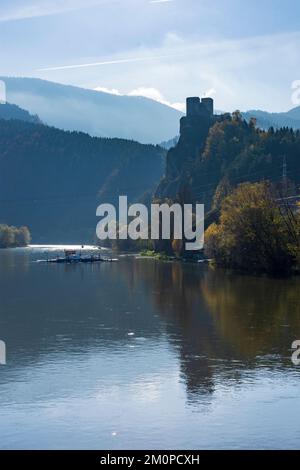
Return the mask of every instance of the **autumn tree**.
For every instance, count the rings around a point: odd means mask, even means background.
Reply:
[[[264,272],[274,274],[286,274],[296,265],[295,250],[298,245],[298,239],[295,235],[298,216],[292,221],[287,214],[283,213],[274,195],[272,186],[267,182],[251,184],[247,183],[240,184],[233,193],[226,197],[221,206],[221,214],[219,223],[211,225],[206,232],[206,242],[205,251],[207,256],[214,259],[218,265],[251,272]]]

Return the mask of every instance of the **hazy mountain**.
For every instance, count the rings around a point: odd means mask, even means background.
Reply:
[[[65,130],[75,130],[88,133],[93,136],[106,137],[115,137],[136,140],[143,143],[158,143],[171,139],[178,134],[179,122],[182,113],[172,108],[149,99],[141,97],[127,96],[119,96],[101,92],[63,85],[32,78],[12,78],[0,77],[6,83],[7,101],[16,104],[34,114],[38,115],[44,123]]]
[[[242,113],[245,119],[248,120],[252,117],[256,117],[258,127],[265,129],[269,129],[272,125],[275,128],[285,127],[289,127],[295,129],[300,129],[300,107],[296,107],[287,112],[279,113],[270,113],[265,111],[257,110],[252,110]]]
[[[7,103],[5,104],[0,104],[0,119],[10,120],[13,119],[21,120],[23,121],[35,123],[42,123],[37,115],[32,115],[27,111],[15,105],[14,105]]]
[[[128,195],[129,202],[135,201],[142,197],[145,192],[153,192],[163,173],[165,162],[165,151],[160,147],[119,139],[93,138],[86,134],[75,132],[68,132],[42,125],[13,120],[0,120],[0,222],[18,226],[27,225],[35,242],[87,242],[93,239],[97,222],[96,209],[99,203],[116,202],[119,195]]]

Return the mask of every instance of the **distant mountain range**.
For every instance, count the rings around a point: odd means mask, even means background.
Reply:
[[[296,107],[287,112],[277,113],[270,113],[265,111],[257,110],[252,110],[242,113],[244,118],[248,121],[252,117],[256,117],[258,127],[266,130],[273,126],[274,128],[287,127],[293,128],[295,130],[300,128],[300,107]]]
[[[45,124],[65,130],[86,132],[92,136],[103,137],[115,137],[138,141],[142,143],[162,144],[166,149],[173,145],[173,140],[178,135],[179,127],[179,121],[183,114],[175,109],[144,97],[128,96],[122,96],[71,86],[64,85],[33,78],[22,78],[0,77],[6,83],[7,95],[7,102],[18,106],[31,113],[32,117],[27,116],[16,109],[11,111],[15,118],[27,120],[40,118]],[[287,112],[279,113],[271,113],[259,110],[250,110],[242,113],[246,121],[255,116],[259,127],[266,129],[272,126],[276,128],[285,126],[300,130],[300,106]],[[4,110],[0,111],[0,118],[6,118],[3,114]]]
[[[128,195],[129,202],[150,198],[165,169],[165,151],[160,147],[121,139],[93,138],[86,134],[75,132],[67,132],[43,125],[17,120],[1,120],[0,121],[0,222],[18,226],[25,225],[29,227],[34,242],[69,243],[92,242],[97,222],[96,209],[99,203],[118,203],[118,195]]]
[[[7,102],[17,105],[33,114],[38,116],[45,124],[65,130],[86,132],[92,136],[130,139],[145,143],[158,144],[163,141],[171,139],[178,134],[179,126],[179,120],[182,115],[179,111],[153,100],[142,97],[130,96],[122,96],[70,86],[63,85],[32,78],[14,78],[0,77],[6,83]]]

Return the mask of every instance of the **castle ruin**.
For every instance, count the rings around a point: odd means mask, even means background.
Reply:
[[[183,116],[180,121],[180,137],[177,145],[169,150],[167,155],[166,170],[165,176],[159,185],[156,191],[156,197],[161,198],[168,198],[175,199],[180,190],[186,183],[188,177],[191,173],[196,161],[200,156],[205,146],[205,144],[210,128],[222,117],[214,114],[214,102],[212,98],[206,97],[201,99],[198,97],[188,97],[186,100],[186,116]]]
[[[212,98],[202,98],[201,101],[199,97],[188,97],[186,100],[186,116],[182,117],[180,121],[180,135],[183,139],[187,138],[190,139],[197,135],[197,140],[202,140],[200,136],[207,137],[208,130],[215,121],[214,110],[214,102]]]

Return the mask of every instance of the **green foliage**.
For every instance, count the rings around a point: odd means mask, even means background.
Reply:
[[[159,186],[159,194],[166,198],[175,198],[178,185],[189,187],[192,201],[204,203],[207,211],[218,208],[222,200],[228,193],[229,189],[234,187],[243,182],[257,182],[267,179],[279,185],[282,178],[282,170],[284,157],[287,163],[287,174],[292,183],[299,187],[300,183],[299,159],[300,153],[300,130],[293,130],[289,128],[283,128],[276,130],[272,128],[266,131],[257,128],[255,119],[246,122],[239,111],[229,114],[218,117],[217,122],[210,128],[202,150],[198,150],[203,137],[199,134],[198,142],[190,142],[187,137],[181,139],[178,145],[170,151],[167,157],[167,165],[166,176]]]
[[[174,257],[170,256],[167,254],[163,252],[157,252],[153,250],[145,250],[140,253],[141,256],[146,257],[153,258],[160,261],[170,261],[174,259]]]
[[[282,169],[283,159],[286,158],[288,170],[288,177],[298,186],[300,182],[299,162],[300,148],[300,131],[294,131],[287,128],[283,128],[276,131],[272,129],[266,132],[256,128],[254,119],[248,123],[242,119],[239,113],[235,113],[232,117],[217,123],[210,129],[203,154],[197,159],[192,180],[192,187],[195,187],[195,195],[199,192],[198,187],[203,187],[204,199],[209,208],[213,202],[219,202],[220,185],[226,181],[228,185],[235,186],[243,182],[255,182],[267,179],[274,182],[279,183],[282,177]]]
[[[207,257],[213,258],[218,265],[254,273],[259,272],[274,274],[287,274],[297,267],[297,255],[299,251],[299,216],[280,208],[275,198],[273,189],[268,182],[253,183],[246,183],[239,185],[233,193],[226,197],[222,204],[219,224],[212,224],[207,230],[205,236],[205,253]]]
[[[22,247],[27,246],[30,242],[31,238],[30,233],[27,227],[23,227],[17,228],[13,226],[10,226],[2,224],[0,226],[0,248]]]

